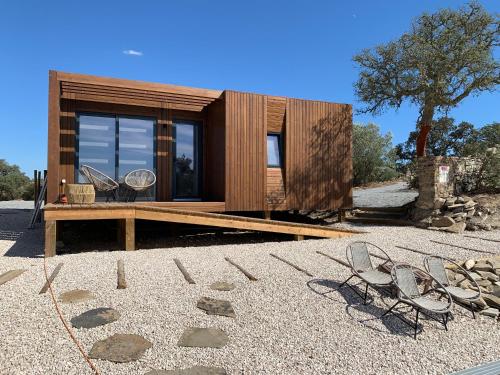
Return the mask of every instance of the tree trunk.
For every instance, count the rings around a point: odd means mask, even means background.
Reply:
[[[427,137],[431,129],[433,116],[434,112],[434,108],[426,106],[423,111],[421,120],[419,126],[419,133],[416,141],[417,141],[416,147],[417,157],[423,157],[426,153],[426,149]]]

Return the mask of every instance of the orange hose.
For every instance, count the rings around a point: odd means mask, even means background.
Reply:
[[[46,258],[44,255],[44,271],[46,280],[48,284],[50,294],[55,307],[57,313],[60,319],[71,338],[84,358],[91,368],[93,372],[97,375],[101,374],[97,368],[92,362],[88,356],[80,342],[77,339],[70,328],[63,315],[59,307],[53,291],[51,283],[49,279],[47,269]]]

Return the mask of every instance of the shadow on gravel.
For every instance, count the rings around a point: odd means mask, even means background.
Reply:
[[[395,309],[400,319],[394,315],[390,314],[382,318],[381,317],[395,302],[386,290],[380,290],[377,292],[370,288],[368,300],[365,306],[360,296],[355,293],[352,289],[345,285],[341,288],[339,288],[342,283],[334,280],[322,279],[315,279],[307,282],[308,288],[315,293],[336,303],[344,305],[347,315],[352,319],[360,323],[367,328],[382,333],[389,333],[394,335],[407,336],[413,338],[414,312],[408,307],[403,306]],[[350,284],[363,296],[365,283]],[[377,306],[373,298],[373,293],[377,293],[385,306]],[[429,317],[421,316],[422,320],[433,322]],[[420,332],[423,327],[419,322],[418,331]],[[401,319],[405,320],[408,324],[402,323]],[[438,328],[437,326],[433,326],[432,329]],[[366,318],[367,314],[372,317]]]
[[[0,209],[0,241],[14,242],[3,255],[7,257],[15,257],[32,258],[43,257],[43,232],[41,224],[36,224],[35,229],[28,229],[32,211],[31,209]]]

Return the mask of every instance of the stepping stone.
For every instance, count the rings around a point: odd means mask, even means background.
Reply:
[[[146,373],[145,375],[228,375],[225,369],[219,367],[197,366],[193,367],[184,369],[166,370],[153,370]]]
[[[121,363],[135,361],[141,358],[147,349],[152,348],[152,343],[140,336],[135,334],[116,334],[104,340],[97,341],[93,346],[89,354],[90,358],[107,360],[112,362]]]
[[[217,315],[230,317],[235,318],[235,313],[230,302],[228,301],[215,299],[207,297],[203,297],[197,302],[197,307],[203,310],[205,310],[208,315]]]
[[[230,291],[234,289],[235,289],[235,285],[232,283],[227,282],[223,281],[218,281],[210,285],[210,289],[220,291]]]
[[[85,312],[71,319],[72,327],[79,328],[93,328],[114,322],[120,318],[120,313],[112,308],[97,308]]]
[[[198,347],[221,348],[225,346],[228,342],[229,338],[225,332],[219,329],[211,328],[202,328],[190,327],[185,330],[182,335],[178,342],[177,346],[190,347]]]
[[[72,290],[67,292],[62,293],[59,297],[60,302],[65,303],[75,303],[88,301],[94,299],[94,297],[89,290]]]

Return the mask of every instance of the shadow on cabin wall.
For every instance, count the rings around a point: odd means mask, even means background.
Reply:
[[[301,120],[305,116],[313,117],[310,110],[302,110],[292,105],[286,116],[291,116],[288,122],[287,134],[286,181],[287,206],[302,210],[331,210],[352,206],[352,138],[352,120],[351,107],[347,105],[331,105],[334,109],[327,112],[317,120],[313,120],[313,125],[308,129],[300,128]]]

